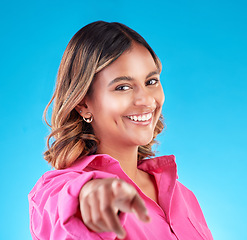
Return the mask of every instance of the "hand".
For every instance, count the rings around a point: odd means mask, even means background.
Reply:
[[[117,234],[118,238],[122,239],[125,237],[126,233],[124,229],[121,225],[118,215],[118,211],[127,212],[134,212],[141,221],[148,222],[150,218],[149,217],[144,202],[137,192],[135,188],[131,185],[127,183],[122,180],[109,178],[107,179],[96,179],[92,180],[84,185],[81,190],[79,195],[81,215],[84,222],[87,227],[96,232],[114,232]]]

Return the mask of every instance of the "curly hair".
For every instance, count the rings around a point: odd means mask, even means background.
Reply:
[[[136,32],[123,24],[115,22],[110,23],[102,21],[97,21],[87,25],[79,30],[72,38],[66,48],[61,61],[57,76],[56,87],[53,95],[44,112],[44,117],[45,121],[51,128],[51,132],[47,140],[47,150],[44,154],[44,158],[56,169],[62,169],[71,166],[78,158],[96,153],[99,142],[93,131],[91,124],[85,123],[82,118],[75,109],[75,108],[84,98],[89,92],[97,73],[117,59],[121,54],[130,48],[133,41],[143,45],[151,54],[157,67],[161,70],[161,65],[160,61],[152,49],[144,39]],[[161,115],[155,127],[153,140],[148,145],[138,147],[138,160],[154,155],[152,148],[156,137],[162,130],[164,126]],[[51,120],[51,126],[46,119],[48,109],[53,102],[53,106]]]

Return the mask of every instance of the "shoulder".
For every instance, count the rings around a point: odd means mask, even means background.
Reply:
[[[94,157],[88,157],[77,161],[72,167],[62,170],[54,170],[46,172],[38,181],[29,194],[29,201],[30,223],[31,233],[34,239],[56,239],[52,237],[58,234],[58,232],[63,239],[82,239],[81,235],[87,233],[88,238],[84,239],[98,239],[97,234],[89,232],[79,217],[78,211],[78,196],[83,185],[92,179],[99,178],[108,178],[116,177],[115,175],[102,171],[97,170],[92,167],[88,168],[89,164],[93,162]],[[100,157],[97,158],[100,162]]]
[[[52,170],[47,172],[43,174],[37,182],[34,187],[29,194],[29,198],[33,198],[39,194],[41,195],[45,192],[49,192],[58,191],[64,188],[69,188],[69,189],[77,192],[84,184],[92,179],[98,178],[102,178],[117,177],[112,174],[108,173],[104,171],[99,171],[98,169],[91,167],[95,165],[95,162],[100,162],[105,161],[106,157],[95,155],[90,155],[92,156],[87,156],[77,160],[71,167],[65,169],[59,170]]]
[[[180,204],[184,206],[186,208],[189,219],[196,219],[196,221],[200,222],[207,226],[205,218],[200,205],[194,193],[180,182],[178,181],[176,181],[176,186],[175,190],[174,195],[178,195],[174,197],[177,198],[177,196],[179,196],[180,202]]]
[[[182,227],[177,227],[177,232],[183,236],[190,236],[189,240],[190,239],[208,239],[212,240],[213,238],[211,233],[206,222],[204,215],[197,199],[194,193],[177,180],[176,182],[173,195],[171,205],[171,218],[176,220]],[[187,239],[186,237],[183,239]]]

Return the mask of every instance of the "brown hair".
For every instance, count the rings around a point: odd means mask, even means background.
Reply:
[[[98,141],[93,131],[91,124],[85,123],[82,118],[77,112],[75,108],[85,97],[93,83],[94,78],[97,73],[117,59],[121,54],[130,48],[133,41],[134,41],[146,47],[152,56],[158,68],[161,69],[161,64],[158,58],[152,49],[144,39],[137,32],[122,24],[114,22],[110,23],[101,21],[97,21],[89,24],[82,28],[73,36],[65,50],[58,72],[56,86],[54,93],[44,112],[44,116],[46,123],[50,126],[52,130],[47,140],[48,149],[44,154],[44,158],[54,167],[58,169],[69,167],[80,157],[96,153]],[[155,156],[151,149],[155,141],[155,137],[163,130],[162,116],[160,116],[154,131],[154,138],[147,146],[139,146],[138,151],[138,161],[149,156]],[[51,125],[49,125],[46,119],[47,111],[53,101],[53,108],[51,120]],[[50,140],[53,140],[52,144],[50,146]]]

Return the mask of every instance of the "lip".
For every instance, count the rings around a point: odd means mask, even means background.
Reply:
[[[145,115],[150,113],[153,114],[153,113],[155,110],[156,109],[153,110],[145,111],[137,113],[132,113],[125,116],[127,117],[134,116],[138,116]]]

